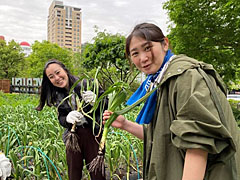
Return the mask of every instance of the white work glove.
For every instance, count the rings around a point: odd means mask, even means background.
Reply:
[[[76,111],[72,111],[67,115],[66,120],[67,122],[73,124],[74,124],[76,121],[78,126],[85,124],[83,123],[87,123],[86,119],[85,118],[81,112]]]
[[[96,94],[91,91],[83,91],[82,95],[82,99],[86,102],[84,103],[88,103],[93,106],[95,102],[96,98]]]
[[[11,164],[8,158],[1,152],[0,153],[0,179],[3,180],[4,180],[11,175]]]

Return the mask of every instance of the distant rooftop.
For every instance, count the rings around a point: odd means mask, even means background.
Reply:
[[[19,44],[22,46],[29,46],[31,45],[27,42],[24,41]]]
[[[2,40],[5,40],[5,37],[4,36],[0,36],[1,41]]]

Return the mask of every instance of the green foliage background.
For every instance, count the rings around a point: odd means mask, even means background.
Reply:
[[[125,57],[125,37],[119,34],[112,34],[105,32],[107,31],[100,32],[96,29],[97,34],[93,39],[93,43],[87,43],[84,48],[82,55],[82,59],[81,64],[82,62],[83,67],[90,71],[99,67],[101,67],[99,75],[99,80],[104,88],[108,87],[116,82],[120,81],[128,83],[131,86],[139,72],[135,68],[130,66],[129,60]]]
[[[212,64],[220,74],[228,85],[231,82],[239,83],[240,71],[240,18],[239,14],[240,10],[240,1],[234,0],[168,0],[164,5],[164,7],[167,11],[170,19],[169,34],[168,36],[170,40],[174,52],[178,54],[182,53],[202,61]]]
[[[73,71],[74,64],[73,62],[72,53],[70,50],[59,47],[57,44],[50,43],[49,41],[45,41],[41,42],[35,41],[31,48],[32,48],[32,53],[25,59],[26,63],[25,72],[25,76],[32,77],[42,77],[43,69],[46,62],[50,59],[56,59],[60,61],[65,64],[66,67],[71,71]]]
[[[19,44],[17,43],[13,40],[11,41],[7,44],[4,40],[0,40],[0,79],[10,79],[15,76],[21,74],[22,71],[24,66],[24,54],[23,54]]]

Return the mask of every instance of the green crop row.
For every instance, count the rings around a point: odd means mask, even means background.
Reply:
[[[55,108],[51,108],[45,107],[43,111],[39,112],[34,109],[38,102],[38,95],[14,94],[6,94],[0,93],[0,146],[0,150],[4,152],[11,161],[13,169],[12,170],[12,177],[17,180],[28,179],[67,179],[67,167],[65,153],[65,146],[62,140],[62,135],[64,128],[60,126],[57,117],[57,113]],[[116,129],[111,128],[110,134],[108,137],[108,144],[106,147],[105,163],[108,179],[122,179],[124,175],[128,179],[133,174],[141,176],[143,142],[127,133]],[[134,120],[138,112],[134,111],[126,115],[128,119]],[[90,179],[85,167],[84,172],[84,179]]]

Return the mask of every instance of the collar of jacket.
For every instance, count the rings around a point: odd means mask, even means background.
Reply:
[[[186,70],[191,69],[196,69],[200,67],[201,68],[206,72],[214,77],[217,83],[225,94],[227,93],[227,89],[225,85],[225,84],[220,76],[216,71],[211,64],[208,64],[204,62],[191,58],[185,55],[181,54],[182,55],[177,55],[174,57],[173,58],[169,64],[167,69],[162,80],[161,79],[160,86],[161,86],[169,79],[175,76],[178,76],[184,73]]]

